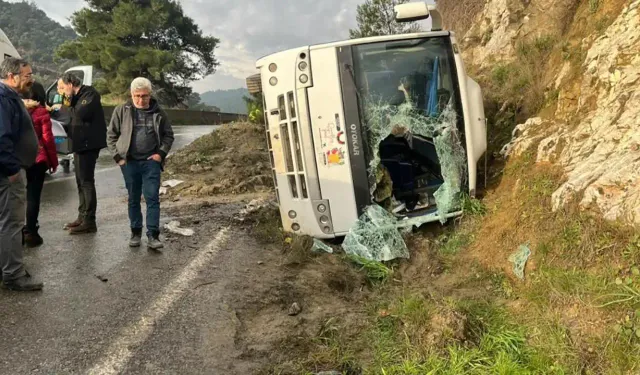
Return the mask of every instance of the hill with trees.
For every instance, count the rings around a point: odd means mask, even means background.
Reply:
[[[36,78],[46,86],[53,82],[57,76],[67,68],[73,65],[73,61],[67,60],[55,60],[55,49],[63,43],[77,38],[76,34],[71,27],[65,27],[50,18],[33,3],[25,2],[11,3],[0,0],[0,27],[12,42],[22,57],[26,59],[32,63],[36,74]]]

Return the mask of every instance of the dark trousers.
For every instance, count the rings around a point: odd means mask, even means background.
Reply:
[[[130,222],[130,226],[133,231],[141,231],[143,227],[143,220],[141,208],[141,196],[144,195],[147,209],[146,217],[147,229],[147,236],[156,238],[159,233],[160,205],[159,193],[161,176],[161,164],[152,160],[128,160],[125,165],[121,167],[126,187],[128,191],[128,209]]]
[[[89,224],[95,224],[96,220],[97,200],[95,184],[95,168],[100,150],[93,150],[74,154],[74,166],[79,198],[78,218]]]
[[[16,279],[25,275],[24,265],[23,267],[22,230],[24,225],[25,215],[25,183],[26,177],[24,171],[20,171],[20,177],[12,184],[6,176],[0,176],[0,271],[5,282]]]
[[[30,233],[36,233],[38,229],[38,219],[40,208],[41,196],[46,174],[48,168],[46,163],[37,163],[26,170],[27,182],[27,198],[26,221],[26,231]]]

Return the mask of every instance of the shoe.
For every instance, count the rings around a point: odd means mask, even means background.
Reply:
[[[72,235],[81,234],[93,233],[97,232],[97,227],[95,223],[92,223],[84,222],[78,226],[70,228],[68,233]]]
[[[81,225],[83,221],[81,218],[79,218],[74,221],[66,224],[65,223],[64,230],[69,230],[69,229],[77,227]]]
[[[17,291],[37,291],[43,289],[43,283],[32,280],[29,276],[26,275],[10,281],[6,281],[6,279],[3,283],[3,288],[10,290]]]
[[[141,237],[142,239],[141,229],[140,231],[136,230],[132,230],[131,239],[130,237],[129,246],[132,247],[139,247],[141,244]]]
[[[30,232],[26,231],[24,235],[23,245],[28,248],[34,248],[42,245],[43,244],[43,240],[41,236],[36,232]]]
[[[154,250],[159,250],[163,248],[164,247],[163,243],[159,240],[159,237],[155,237],[151,236],[149,237],[148,238],[148,243],[147,245],[149,249]]]
[[[25,273],[24,277],[30,278],[31,276],[29,272],[25,269]],[[4,281],[3,280],[3,275],[0,271],[0,282]]]

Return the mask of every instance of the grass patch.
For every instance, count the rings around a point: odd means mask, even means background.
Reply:
[[[487,209],[483,202],[475,198],[471,198],[471,197],[465,194],[462,199],[462,207],[464,215],[479,216],[483,216],[487,214]]]
[[[458,254],[462,250],[470,244],[472,240],[470,233],[463,231],[454,231],[447,235],[443,235],[440,240],[442,244],[439,249],[439,253],[442,255],[449,256]]]
[[[348,255],[347,258],[348,260],[359,268],[359,271],[364,272],[368,281],[375,285],[381,284],[386,282],[393,274],[393,270],[381,262],[370,260],[364,257],[356,255]]]
[[[441,320],[442,308],[447,315],[454,311],[462,321],[447,321],[455,327],[448,327],[455,331],[462,327],[463,336],[451,337],[438,345],[421,347],[415,340],[415,330],[406,329],[408,317],[402,313],[392,314],[378,319],[371,336],[376,339],[372,344],[375,349],[375,363],[367,373],[377,374],[501,374],[564,373],[562,367],[555,365],[551,359],[527,344],[526,327],[515,324],[505,310],[484,302],[470,301],[459,301],[453,310],[440,306],[424,313],[430,318],[425,324],[433,330],[434,321]],[[428,345],[434,342],[423,342]]]
[[[475,228],[470,231],[473,240],[459,257],[468,256],[496,274],[503,273],[510,278],[511,266],[506,259],[520,244],[530,242],[532,251],[526,269],[524,282],[517,280],[510,282],[505,277],[493,276],[491,281],[494,298],[507,298],[513,304],[512,308],[519,324],[528,327],[527,343],[538,353],[542,352],[552,359],[551,363],[569,373],[622,373],[639,369],[632,359],[637,352],[637,343],[631,339],[630,332],[635,334],[635,324],[616,333],[613,321],[623,322],[624,317],[640,307],[640,274],[639,263],[640,237],[635,229],[621,223],[603,220],[598,212],[578,207],[581,196],[575,197],[576,201],[554,212],[551,206],[551,195],[562,184],[562,175],[555,168],[535,164],[530,152],[506,165],[501,185],[497,190],[488,194],[484,204],[492,207],[491,214],[480,220],[475,220]],[[456,262],[460,264],[470,264],[467,258]]]
[[[499,63],[488,71],[480,72],[479,79],[484,89],[485,97],[485,111],[488,121],[489,132],[488,147],[490,154],[499,151],[502,146],[510,140],[512,131],[515,126],[538,113],[543,106],[551,102],[557,95],[553,93],[548,94],[545,81],[546,63],[557,41],[553,36],[543,35],[527,41],[519,42],[516,46],[515,60],[507,63]]]

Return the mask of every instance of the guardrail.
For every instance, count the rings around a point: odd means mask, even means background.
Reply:
[[[239,121],[247,121],[247,115],[230,113],[206,111],[186,110],[167,109],[165,110],[172,124],[177,125],[216,125]],[[108,122],[109,122],[115,106],[104,106],[105,116]]]

